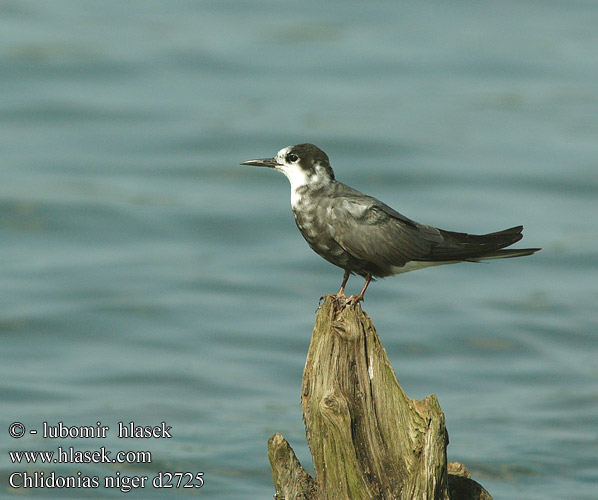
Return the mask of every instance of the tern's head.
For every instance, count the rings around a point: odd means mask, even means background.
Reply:
[[[334,180],[334,173],[330,165],[328,157],[323,151],[313,144],[300,144],[281,149],[274,158],[250,160],[242,163],[240,165],[262,166],[272,168],[281,172],[289,179],[293,191],[303,186],[312,187],[318,187],[328,184]]]

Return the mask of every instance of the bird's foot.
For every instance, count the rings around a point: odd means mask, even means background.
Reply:
[[[320,297],[320,303],[324,300],[328,298],[330,298],[334,299],[338,301],[342,300],[345,301],[346,299],[344,292],[340,292],[336,294],[325,294]]]
[[[360,295],[352,295],[346,299],[345,303],[345,307],[355,306],[356,305],[364,300],[364,295],[362,294],[358,294]]]
[[[365,283],[360,293],[356,296],[352,295],[347,299],[345,303],[345,307],[352,306],[356,305],[364,300],[364,295],[369,285],[373,278],[371,274],[367,274],[366,278]]]
[[[325,294],[320,297],[319,301],[319,305],[321,305],[323,301],[324,301],[329,298],[331,298],[335,300],[336,301],[344,301],[346,298],[344,294],[340,295],[341,294]]]
[[[320,297],[318,308],[321,307],[322,302],[328,298],[330,298],[334,300],[340,307],[342,309],[346,306],[346,302],[347,298],[342,287],[337,294],[324,294],[324,295]]]

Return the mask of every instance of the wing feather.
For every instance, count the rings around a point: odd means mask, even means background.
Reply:
[[[335,239],[339,245],[357,259],[373,263],[379,268],[384,269],[394,266],[402,266],[412,260],[419,259],[430,253],[434,246],[443,241],[440,231],[435,228],[414,222],[378,200],[348,188],[332,207],[337,229]]]
[[[494,233],[479,235],[447,231],[413,221],[375,198],[363,194],[341,183],[336,183],[337,196],[332,197],[327,209],[335,221],[331,231],[335,242],[357,262],[362,269],[377,276],[385,276],[396,273],[397,269],[412,261],[426,262],[430,265],[462,261],[477,261],[486,258],[501,258],[531,254],[539,249],[501,250],[521,239],[522,226],[518,226]]]

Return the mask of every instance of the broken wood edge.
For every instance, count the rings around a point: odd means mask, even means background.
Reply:
[[[275,433],[268,440],[268,456],[271,467],[275,489],[274,500],[319,500],[316,481],[305,471],[299,462],[291,446],[281,434]],[[469,477],[469,473],[463,464],[453,462],[448,464],[448,483],[450,500],[492,500],[490,494],[478,483]],[[457,468],[465,468],[465,474]]]
[[[290,445],[281,434],[275,433],[268,440],[268,456],[270,463],[276,492],[274,496],[275,500],[317,500],[317,486],[315,480],[303,469]]]

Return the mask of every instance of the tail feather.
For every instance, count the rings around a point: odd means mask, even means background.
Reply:
[[[444,241],[433,248],[430,253],[421,259],[427,261],[476,261],[488,259],[507,258],[530,255],[539,250],[539,248],[513,249],[503,250],[509,246],[522,239],[523,226],[517,226],[508,229],[483,235],[475,235],[441,230]]]
[[[468,261],[477,262],[481,260],[499,259],[506,258],[510,258],[531,255],[542,249],[539,248],[526,248],[524,249],[502,249],[491,252],[480,257],[473,257],[465,260]]]

